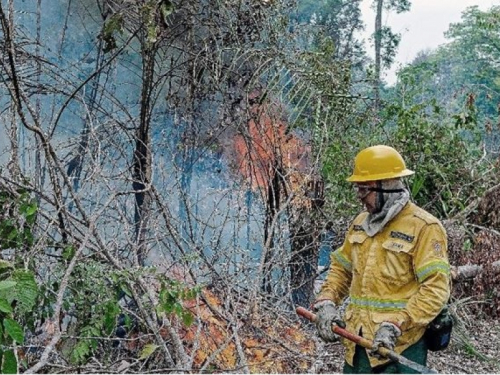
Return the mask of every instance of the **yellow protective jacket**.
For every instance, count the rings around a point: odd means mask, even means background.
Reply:
[[[331,265],[326,279],[316,300],[330,299],[340,306],[345,297],[349,296],[350,300],[345,313],[346,330],[372,340],[381,323],[386,321],[395,323],[401,327],[402,333],[396,344],[395,351],[400,353],[420,339],[424,334],[426,327],[441,310],[450,297],[449,264],[447,257],[447,238],[445,230],[438,219],[414,204],[409,202],[381,231],[372,237],[367,236],[361,225],[369,213],[363,212],[352,222],[342,246],[331,254]],[[346,350],[346,360],[352,367],[355,346],[353,342],[344,339]],[[379,360],[369,355],[371,367],[386,363],[386,359]]]

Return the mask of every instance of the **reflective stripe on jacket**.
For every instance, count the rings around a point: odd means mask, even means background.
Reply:
[[[331,263],[329,272],[316,300],[329,299],[340,305],[346,296],[350,296],[350,301],[345,313],[346,329],[371,340],[382,322],[387,321],[400,325],[403,333],[396,343],[395,352],[400,353],[422,337],[428,324],[441,310],[450,297],[449,265],[447,254],[447,239],[445,230],[439,220],[414,204],[409,202],[398,215],[373,237],[367,235],[361,225],[368,213],[364,212],[355,219],[350,227],[343,245],[331,254]],[[351,366],[355,349],[354,342],[344,340],[346,351],[346,360]],[[388,362],[370,356],[370,362],[372,367]]]

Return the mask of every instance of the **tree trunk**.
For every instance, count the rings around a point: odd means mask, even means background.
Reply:
[[[318,263],[318,256],[319,248],[318,243],[315,239],[314,230],[313,228],[302,226],[292,233],[292,253],[290,261],[290,284],[293,303],[300,306],[309,306],[314,296],[314,288],[316,273],[316,266]]]
[[[483,270],[483,265],[474,265],[476,264],[471,265],[467,265],[459,266],[451,266],[451,276],[454,281],[459,281],[473,278],[479,275]],[[492,263],[492,267],[495,273],[500,273],[500,260]]]
[[[41,152],[42,148],[42,144],[39,137],[35,137],[35,179],[34,177],[36,187],[41,190],[41,189],[44,184],[44,174],[42,168],[42,157]],[[42,43],[41,38],[41,15],[42,13],[41,0],[37,0],[36,30],[35,56],[41,56],[40,47]],[[42,67],[41,63],[38,58],[36,61],[36,80],[38,87],[42,87],[41,81],[42,79]],[[39,116],[41,113],[41,101],[39,96],[37,95],[35,105],[35,111]],[[40,205],[40,197],[35,197]]]
[[[265,257],[265,264],[263,270],[263,276],[262,291],[268,294],[272,294],[272,263],[274,243],[274,235],[272,225],[273,222],[280,209],[281,189],[283,185],[282,172],[278,165],[273,166],[273,176],[269,183],[267,197],[264,231],[264,242],[265,244],[269,243],[269,247]]]
[[[313,300],[315,295],[315,286],[317,274],[317,267],[319,258],[320,242],[319,236],[322,230],[322,225],[318,214],[324,203],[324,181],[320,178],[316,178],[307,184],[307,195],[310,200],[310,210],[307,205],[302,207],[296,214],[297,220],[291,224],[291,257],[289,266],[290,272],[290,287],[294,304],[302,306],[309,306]]]
[[[135,216],[134,220],[135,228],[136,261],[138,265],[144,265],[147,250],[146,237],[148,229],[152,201],[150,191],[152,172],[151,138],[150,129],[151,94],[153,86],[154,64],[154,59],[156,52],[156,47],[148,48],[144,46],[143,55],[143,63],[141,99],[140,122],[135,134],[136,140],[136,146],[134,154],[133,167],[133,188],[135,192]]]
[[[381,63],[382,29],[382,20],[383,4],[383,0],[377,0],[377,5],[375,23],[375,31],[374,35],[375,47],[375,67],[373,88],[374,90],[374,106],[375,110],[379,110],[380,98],[380,92],[381,70]]]
[[[95,66],[96,76],[92,81],[88,103],[88,109],[85,116],[83,126],[78,144],[74,155],[67,165],[67,176],[73,178],[73,189],[76,194],[80,187],[80,180],[84,165],[86,154],[90,151],[89,146],[89,139],[91,131],[91,126],[96,106],[97,98],[100,89],[99,84],[102,73],[102,68],[104,61],[104,55],[102,38],[99,41]],[[70,202],[69,209],[71,212],[73,209],[73,202]],[[69,14],[71,1],[70,0],[68,7],[68,12]]]

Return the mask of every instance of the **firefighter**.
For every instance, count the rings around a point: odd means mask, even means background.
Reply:
[[[344,338],[345,354],[344,373],[413,373],[409,368],[379,356],[376,351],[379,346],[383,346],[425,366],[428,349],[424,335],[427,326],[444,308],[450,296],[450,268],[447,256],[447,238],[445,230],[439,220],[412,202],[402,179],[415,173],[406,167],[400,154],[392,147],[378,145],[361,150],[355,158],[354,171],[347,181],[352,182],[358,197],[366,209],[355,218],[349,228],[342,246],[331,254],[331,264],[325,281],[313,304],[313,309],[317,316],[316,326],[320,337],[330,343],[340,339],[331,329],[332,324],[344,325],[347,330],[373,341],[373,349],[367,350]],[[350,297],[344,316],[340,316],[339,307],[346,297]]]

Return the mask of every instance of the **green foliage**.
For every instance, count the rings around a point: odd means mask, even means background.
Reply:
[[[420,54],[411,65],[398,72],[398,83],[394,89],[386,92],[386,100],[391,104],[382,115],[390,131],[389,140],[404,153],[410,167],[416,170],[416,175],[410,179],[413,197],[422,205],[427,204],[435,214],[446,217],[454,214],[468,204],[470,199],[480,194],[494,183],[496,170],[492,159],[498,150],[498,139],[500,132],[494,126],[498,121],[498,110],[497,105],[500,100],[500,86],[497,78],[500,59],[500,51],[494,47],[500,45],[500,36],[491,30],[497,30],[500,23],[500,7],[496,6],[485,12],[480,11],[477,7],[466,8],[460,22],[451,25],[446,35],[453,41],[433,52]]]
[[[147,48],[157,41],[158,29],[158,25],[155,20],[156,10],[157,6],[156,1],[146,1],[141,10],[142,16],[143,25],[145,26],[146,30],[146,48]]]
[[[27,192],[21,191],[18,197],[14,197],[12,194],[5,192],[0,192],[0,249],[13,249],[27,247],[33,245],[34,239],[32,231],[33,226],[36,220],[37,206],[36,202]]]
[[[326,184],[328,199],[333,205],[332,210],[336,211],[336,214],[343,217],[352,215],[360,210],[357,204],[354,192],[351,185],[346,179],[352,170],[353,161],[357,151],[365,147],[362,143],[362,137],[349,136],[346,133],[344,136],[334,139],[325,151],[323,158],[322,173]]]
[[[388,136],[388,143],[401,152],[409,168],[415,170],[415,176],[409,179],[412,195],[416,202],[441,217],[448,217],[463,209],[471,195],[476,194],[481,186],[477,181],[473,172],[481,174],[481,165],[473,164],[479,153],[479,139],[477,133],[475,109],[472,101],[467,103],[462,112],[447,119],[441,116],[441,110],[434,101],[426,104],[416,104],[404,106],[400,103],[395,103],[386,107],[384,114],[384,120],[387,124]]]
[[[167,21],[167,18],[172,14],[175,8],[173,3],[172,2],[167,0],[163,0],[160,4],[160,11],[163,18],[163,20],[166,24]]]
[[[500,50],[494,46],[500,46],[500,37],[497,32],[500,21],[500,6],[495,6],[486,11],[481,11],[476,7],[467,8],[463,13],[461,21],[451,25],[446,35],[451,41],[435,51],[419,54],[413,63],[401,70],[398,75],[399,79],[396,96],[401,97],[410,97],[411,103],[426,103],[434,99],[443,112],[449,114],[461,112],[455,119],[461,123],[476,121],[481,130],[487,150],[498,151],[498,139],[500,132],[497,126],[498,120],[498,104],[500,100],[500,82],[498,78],[500,59]],[[477,120],[461,118],[464,114],[462,107],[473,97]]]
[[[384,2],[384,4],[385,8],[389,10],[395,10],[396,12],[397,13],[401,13],[405,12],[410,11],[411,7],[411,2],[408,0],[388,0]]]
[[[356,29],[362,25],[357,21],[359,17],[359,2],[330,1],[322,2],[312,2],[303,0],[298,3],[300,20],[306,22],[313,20],[315,25],[325,26],[325,31],[315,35],[308,52],[301,56],[307,89],[297,84],[300,89],[301,97],[312,91],[311,99],[302,111],[304,121],[297,120],[297,124],[306,124],[311,131],[314,145],[322,167],[321,173],[325,181],[326,203],[332,206],[324,209],[335,211],[335,215],[351,215],[360,209],[350,185],[345,180],[352,170],[352,163],[357,151],[383,139],[381,127],[375,126],[372,115],[367,111],[366,104],[358,99],[371,94],[372,86],[366,79],[367,73],[356,68],[365,54],[361,47],[357,53],[355,47],[350,55],[342,55],[344,42],[356,47],[357,41],[344,32]],[[400,39],[399,35],[394,33],[388,28],[380,30],[382,42],[382,62],[386,67],[392,64]],[[385,9],[401,12],[409,10],[411,4],[409,0],[396,0],[383,2]],[[349,9],[350,15],[345,17],[343,11]],[[340,58],[347,56],[349,60]]]
[[[390,27],[383,27],[380,31],[381,37],[381,49],[382,51],[381,56],[382,62],[384,67],[389,68],[392,64],[396,56],[398,46],[401,40],[401,35],[392,31]]]
[[[484,56],[486,60],[493,61],[498,60],[500,56],[500,52],[497,44],[500,39],[498,32],[500,25],[500,6],[493,6],[487,11],[481,11],[476,5],[468,8],[463,12],[461,22],[457,23],[451,24],[446,34],[447,37],[454,40],[463,46],[475,44],[471,50],[467,51],[463,48],[463,52],[474,55],[480,53]]]
[[[323,1],[301,0],[297,2],[297,9],[292,19],[299,24],[298,26],[303,32],[307,24],[312,25],[311,33],[305,33],[304,48],[308,49],[316,47],[320,44],[322,39],[327,38],[331,40],[333,44],[332,57],[336,60],[345,61],[347,58],[353,66],[359,65],[365,57],[362,42],[356,38],[356,31],[361,31],[363,27],[359,5],[359,1],[343,0],[327,0]]]
[[[17,373],[17,363],[16,358],[11,347],[14,343],[23,344],[25,339],[24,332],[24,328],[14,317],[22,317],[32,311],[36,303],[38,295],[38,290],[33,273],[23,270],[15,270],[14,267],[9,267],[7,271],[2,274],[3,279],[0,283],[0,348],[3,353],[1,373]]]
[[[168,314],[174,314],[181,318],[182,322],[188,327],[194,322],[194,318],[191,312],[187,309],[183,307],[183,301],[194,299],[200,293],[201,287],[197,286],[193,288],[189,288],[177,281],[168,279],[164,279],[161,284],[159,303],[157,307],[157,312],[164,312]]]
[[[149,357],[155,352],[158,347],[158,345],[152,344],[147,344],[140,353],[139,360],[143,360],[148,358]]]
[[[379,63],[387,68],[391,66],[394,60],[401,37],[400,33],[394,33],[391,28],[387,26],[383,26],[376,21],[374,34],[372,35],[375,42],[376,56],[376,60],[380,57],[380,61],[375,61],[375,66]],[[373,0],[373,6],[376,10],[376,19],[380,21],[383,15],[383,9],[390,11],[393,10],[399,13],[410,11],[411,4],[410,0]],[[380,80],[380,77],[375,77],[375,79]]]
[[[5,334],[6,334],[16,342],[21,345],[24,341],[24,334],[23,329],[15,320],[7,318],[6,317],[3,321],[3,325]]]
[[[70,362],[76,365],[86,363],[89,357],[96,354],[100,347],[101,354],[105,344],[100,338],[114,336],[119,317],[123,318],[126,324],[120,323],[129,329],[133,328],[127,311],[122,308],[121,299],[127,300],[132,297],[129,284],[135,283],[134,279],[139,276],[146,277],[158,281],[160,285],[158,306],[151,306],[148,299],[142,301],[147,307],[155,309],[157,313],[175,314],[187,326],[191,325],[194,319],[192,313],[183,306],[183,302],[194,298],[199,294],[200,287],[189,288],[181,283],[156,274],[155,268],[146,268],[135,271],[125,270],[118,272],[111,270],[107,265],[88,258],[86,261],[77,265],[71,277],[69,292],[65,298],[65,306],[74,319],[71,329],[78,338],[77,340],[70,339],[66,341],[64,353]],[[152,352],[143,351],[142,355],[145,359],[155,351],[150,348]]]
[[[75,319],[72,329],[78,337],[78,341],[68,343],[66,353],[70,362],[76,364],[85,363],[87,359],[98,347],[101,337],[108,337],[112,336],[117,325],[117,318],[122,312],[119,302],[119,295],[115,286],[110,279],[111,270],[104,264],[89,259],[82,263],[77,265],[70,280],[69,292],[65,298],[65,307]]]
[[[346,209],[352,209],[352,203],[348,203],[352,190],[344,180],[348,175],[354,151],[363,140],[363,136],[359,136],[360,129],[358,125],[365,124],[363,114],[358,112],[356,106],[356,95],[352,93],[352,72],[351,67],[347,62],[335,61],[333,53],[335,46],[329,37],[318,39],[315,51],[306,52],[302,54],[300,64],[296,69],[300,74],[295,74],[292,88],[287,92],[290,106],[294,108],[295,121],[290,121],[292,126],[306,128],[311,137],[313,149],[320,161],[322,175],[325,181],[325,192],[328,204],[334,204],[333,209],[338,209],[344,213]]]
[[[115,13],[105,22],[101,33],[101,37],[105,44],[103,50],[106,53],[116,49],[117,45],[115,37],[116,33],[123,34],[123,16],[119,13]]]
[[[477,92],[478,108],[487,112],[487,116],[494,116],[498,115],[497,106],[500,96],[500,82],[497,81],[500,61],[500,36],[498,32],[500,25],[500,6],[495,6],[484,12],[479,10],[477,6],[467,8],[463,13],[461,23],[451,24],[446,36],[452,41],[446,50],[449,59],[454,62],[452,77],[454,82],[473,88]]]
[[[472,242],[470,238],[467,238],[464,242],[462,248],[463,251],[467,252],[472,250],[473,246]]]
[[[13,350],[8,350],[4,352],[3,351],[1,369],[3,374],[14,374],[18,373],[16,356]]]
[[[18,365],[16,357],[12,347],[14,343],[24,344],[24,326],[19,323],[26,316],[31,313],[37,301],[38,295],[38,287],[33,272],[23,269],[18,269],[11,263],[5,260],[0,260],[0,351],[2,355],[0,369],[2,373],[18,373]],[[36,219],[37,205],[27,192],[22,191],[17,195],[0,192],[0,248],[15,251],[21,251],[26,249],[34,243],[34,237],[32,232]]]
[[[16,310],[22,313],[28,313],[34,308],[37,301],[38,291],[38,287],[33,274],[31,271],[27,271],[18,269],[12,271],[8,279],[2,282],[9,282],[13,284],[12,287],[0,290],[0,298],[4,299],[10,303],[16,302]]]
[[[64,260],[69,261],[74,257],[76,250],[74,246],[73,245],[69,245],[65,247],[62,253],[62,256]]]

